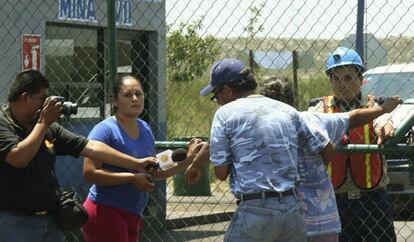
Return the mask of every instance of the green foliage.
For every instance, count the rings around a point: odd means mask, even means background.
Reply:
[[[216,110],[219,106],[215,102],[210,101],[209,97],[203,97],[199,96],[199,92],[208,82],[208,75],[204,75],[201,79],[191,82],[175,82],[169,81],[168,84],[166,106],[167,104],[167,118],[168,128],[167,132],[168,140],[180,137],[190,137],[194,136],[201,137],[210,137],[210,129],[213,117]]]
[[[210,101],[209,97],[203,97],[199,96],[199,92],[208,82],[208,72],[198,80],[191,82],[168,82],[166,106],[167,104],[167,116],[168,128],[167,132],[168,140],[180,137],[190,137],[194,136],[201,137],[209,137],[212,120],[215,112],[219,105]],[[306,75],[299,75],[298,86],[299,84],[299,110],[307,110],[309,100],[313,98],[325,95],[329,95],[331,91],[328,79],[324,73],[314,74]],[[264,79],[260,72],[255,74],[259,83]],[[287,74],[281,76],[287,76],[291,79]]]
[[[307,110],[308,108],[309,101],[314,98],[323,96],[328,95],[332,93],[328,78],[324,73],[320,73],[313,76],[303,76],[299,79],[298,83],[299,95],[298,100],[299,110]]]
[[[246,46],[248,49],[252,49],[249,45],[254,39],[257,33],[262,32],[264,29],[263,24],[260,24],[258,27],[259,19],[261,16],[261,11],[265,5],[265,2],[264,2],[258,7],[254,6],[249,9],[251,14],[250,19],[249,17],[248,23],[244,30],[248,33],[249,37],[248,42],[247,40]]]
[[[176,82],[185,82],[192,81],[200,77],[210,66],[218,56],[220,49],[218,45],[218,42],[213,36],[209,35],[204,38],[201,37],[197,32],[202,30],[202,19],[191,24],[187,24],[181,23],[179,29],[171,32],[167,39],[167,59],[168,63],[167,68],[167,77],[169,81]]]
[[[220,47],[226,52],[222,52],[215,59],[210,61],[200,78],[190,82],[178,82],[174,79],[169,78],[167,83],[167,98],[166,103],[167,107],[168,137],[169,140],[176,137],[197,136],[208,137],[210,133],[210,128],[214,113],[218,105],[210,101],[208,97],[201,97],[197,94],[208,82],[208,67],[216,60],[224,58],[241,58],[247,65],[247,58],[240,53],[247,54],[246,47],[247,38],[219,39]],[[328,40],[318,39],[312,39],[254,38],[251,44],[251,49],[256,49],[278,51],[298,49],[299,50],[315,53],[311,68],[305,69],[299,69],[298,78],[298,98],[299,110],[307,110],[309,101],[313,98],[331,94],[331,90],[328,78],[324,72],[324,66],[326,59],[330,52],[339,44],[339,40],[332,39]],[[388,63],[404,63],[413,61],[414,49],[406,48],[414,41],[412,37],[404,37],[398,38],[389,37],[381,41],[388,52]],[[259,83],[263,80],[271,76],[284,76],[292,81],[292,71],[290,68],[283,70],[254,69],[254,73]],[[169,66],[167,70],[180,69],[176,66]]]

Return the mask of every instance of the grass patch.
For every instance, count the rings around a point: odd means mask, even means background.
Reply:
[[[169,140],[179,137],[210,137],[210,129],[214,114],[219,106],[217,104],[210,101],[209,96],[205,97],[199,96],[199,92],[208,82],[208,78],[205,77],[197,81],[187,82],[168,82],[166,103],[167,109],[167,123],[168,125],[167,136]]]

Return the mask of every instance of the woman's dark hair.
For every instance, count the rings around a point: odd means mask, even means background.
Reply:
[[[293,89],[290,83],[287,78],[281,77],[272,77],[265,80],[261,83],[260,91],[260,95],[261,94],[265,96],[288,104],[292,106],[294,105],[295,98]]]
[[[117,100],[117,96],[119,93],[121,89],[121,87],[126,79],[133,79],[137,81],[142,88],[142,85],[140,81],[135,77],[131,75],[121,75],[123,76],[118,76],[118,77],[116,81],[112,86],[112,90],[111,97],[113,101],[115,101]],[[114,105],[113,104],[112,113],[115,114],[118,108]]]
[[[8,98],[8,102],[12,103],[18,101],[21,95],[26,92],[27,94],[32,95],[39,93],[42,88],[49,88],[49,82],[39,71],[33,70],[28,70],[22,72],[17,75],[15,79],[12,83],[9,92]]]
[[[242,91],[248,91],[255,90],[257,86],[256,80],[255,79],[249,68],[243,68],[240,72],[240,76],[243,78],[240,80],[234,80],[227,84],[225,84],[239,92]]]

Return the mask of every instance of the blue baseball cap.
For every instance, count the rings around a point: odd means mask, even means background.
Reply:
[[[235,80],[241,80],[243,79],[240,74],[240,72],[245,66],[240,60],[234,59],[224,59],[217,62],[213,65],[210,76],[210,84],[202,89],[199,94],[201,96],[205,96],[212,92],[217,86],[222,86],[227,84]]]

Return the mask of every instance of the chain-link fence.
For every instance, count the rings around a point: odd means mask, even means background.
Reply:
[[[306,111],[311,99],[332,94],[330,81],[325,72],[325,63],[330,54],[338,45],[360,49],[367,69],[362,84],[362,95],[391,96],[397,94],[405,101],[393,114],[391,119],[395,128],[407,122],[406,117],[414,114],[414,71],[414,27],[414,4],[411,0],[391,1],[338,1],[296,0],[290,1],[188,0],[184,1],[144,0],[117,0],[111,8],[111,0],[34,0],[30,1],[0,0],[0,44],[2,52],[0,63],[1,82],[4,88],[0,90],[1,101],[6,102],[8,89],[15,75],[23,69],[40,69],[51,82],[50,94],[62,96],[78,105],[78,114],[60,121],[64,126],[86,136],[94,125],[109,116],[111,99],[108,91],[115,75],[132,74],[140,79],[146,94],[145,111],[140,117],[148,122],[158,141],[182,141],[194,136],[208,139],[213,115],[218,105],[197,94],[209,82],[209,69],[215,61],[225,58],[238,58],[252,69],[259,83],[266,79],[277,76],[287,78],[294,88],[296,108]],[[195,185],[187,185],[182,173],[158,183],[145,212],[146,223],[142,241],[220,241],[237,206],[227,182],[221,182],[214,177],[211,166],[205,166],[201,180]],[[414,181],[411,126],[406,126],[397,143],[402,149],[391,143],[385,150],[388,167],[390,201],[395,212],[394,226],[398,241],[413,241]],[[86,198],[89,186],[82,177],[82,159],[59,158],[56,166],[60,185],[77,191],[82,198]],[[83,241],[81,232],[71,232],[67,234],[67,241]],[[364,4],[362,11],[358,12],[358,4]],[[367,217],[374,211],[364,211]],[[110,27],[115,23],[116,32]],[[368,229],[364,233],[373,233]]]

